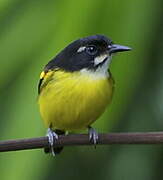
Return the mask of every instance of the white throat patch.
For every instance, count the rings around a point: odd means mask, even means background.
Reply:
[[[85,68],[81,70],[80,71],[82,75],[85,75],[90,77],[95,80],[108,78],[109,76],[108,67],[109,69],[110,60],[111,56],[110,59],[108,56],[108,59],[100,66],[95,70],[91,69],[93,70]]]

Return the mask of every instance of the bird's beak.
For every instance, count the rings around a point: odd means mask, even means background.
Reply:
[[[118,52],[129,51],[132,49],[129,47],[116,44],[112,44],[114,45],[109,45],[108,48],[109,54],[115,53]]]

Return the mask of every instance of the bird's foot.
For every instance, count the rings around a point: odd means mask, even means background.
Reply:
[[[94,144],[94,145],[96,149],[96,145],[98,142],[98,134],[96,130],[89,126],[88,128],[89,138],[90,142]]]
[[[56,155],[54,149],[53,144],[54,146],[54,144],[58,139],[58,135],[50,128],[48,128],[47,133],[47,135],[50,147],[50,150],[53,156],[55,156]]]

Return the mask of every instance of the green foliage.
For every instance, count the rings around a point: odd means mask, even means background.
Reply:
[[[161,28],[162,17],[163,17],[161,0],[152,1],[152,0],[123,1],[119,0],[88,0],[77,1],[73,0],[54,1],[46,0],[35,1],[29,0],[0,0],[0,55],[1,59],[0,84],[0,111],[1,115],[0,128],[0,134],[1,140],[10,139],[41,136],[45,134],[45,130],[38,111],[37,102],[37,85],[40,73],[44,65],[59,51],[71,41],[80,37],[96,34],[104,34],[110,37],[117,43],[133,47],[133,51],[119,55],[115,57],[111,69],[116,83],[114,99],[111,105],[103,116],[95,123],[95,127],[100,131],[154,131],[161,130],[163,125],[162,120],[163,95],[161,90],[163,86],[163,82],[161,78],[162,69],[162,62],[163,34]],[[21,179],[25,180],[53,178],[58,179],[110,179],[114,180],[125,179],[140,180],[161,179],[162,152],[161,147],[151,146],[142,146],[132,146],[99,147],[95,150],[90,147],[66,148],[62,154],[56,158],[46,155],[40,150],[25,151],[19,152],[1,153],[0,164],[1,179],[10,180],[14,180]]]

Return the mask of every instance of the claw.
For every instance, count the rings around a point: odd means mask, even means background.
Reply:
[[[48,128],[47,132],[48,140],[49,142],[52,155],[55,156],[54,147],[53,146],[56,140],[58,140],[58,135],[53,131],[51,130],[53,129]]]
[[[95,146],[96,149],[96,145],[98,142],[98,134],[95,129],[91,128],[93,127],[88,127],[89,137],[90,142],[92,142]]]

